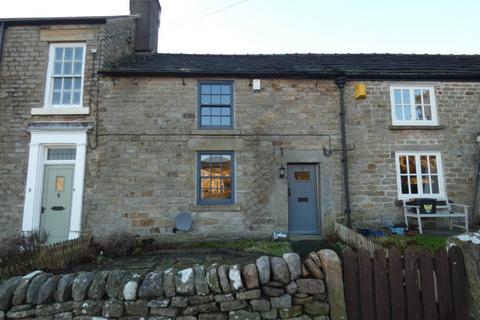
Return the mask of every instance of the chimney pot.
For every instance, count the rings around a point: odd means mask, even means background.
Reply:
[[[153,53],[157,52],[158,38],[158,32],[160,21],[161,6],[160,5],[159,0],[130,0],[130,14],[139,16],[136,24],[135,41],[135,52],[144,52]]]

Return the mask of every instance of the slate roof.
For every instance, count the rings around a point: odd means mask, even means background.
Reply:
[[[356,79],[401,79],[428,80],[439,79],[480,80],[480,55],[427,55],[405,54],[283,54],[261,55],[227,55],[205,54],[161,54],[138,54],[125,58],[101,73],[112,75],[141,75],[174,76],[202,76],[255,77],[334,78],[340,76]]]

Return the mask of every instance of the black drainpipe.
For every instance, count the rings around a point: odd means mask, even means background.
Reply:
[[[479,188],[480,180],[480,160],[477,165],[476,177],[475,182],[475,188],[473,201],[472,210],[472,222],[474,223],[478,222],[479,218],[475,214],[477,206],[477,200]]]
[[[3,48],[4,42],[4,38],[6,27],[6,23],[4,22],[3,21],[0,25],[0,63],[2,59]]]
[[[339,90],[340,96],[340,112],[341,126],[342,148],[343,176],[344,180],[345,206],[345,213],[348,227],[351,228],[351,219],[350,196],[349,191],[348,168],[348,157],[347,153],[346,132],[346,114],[344,97],[345,95],[345,85],[347,80],[346,77],[338,77],[335,82]]]

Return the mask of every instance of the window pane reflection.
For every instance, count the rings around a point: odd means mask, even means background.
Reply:
[[[205,83],[200,85],[200,120],[201,118],[200,127],[232,127],[232,110],[232,83],[217,83],[213,84]]]
[[[231,154],[225,153],[204,153],[200,155],[201,168],[200,190],[200,200],[227,200],[232,198],[232,158]]]
[[[424,154],[418,154],[410,155],[398,155],[398,166],[397,171],[401,192],[401,194],[408,195],[427,195],[440,194],[440,187],[439,174],[437,164],[438,155]]]

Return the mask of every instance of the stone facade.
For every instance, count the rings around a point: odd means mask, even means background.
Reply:
[[[328,158],[321,152],[327,144],[327,137],[317,135],[328,134],[332,137],[332,149],[339,149],[338,91],[332,80],[290,80],[274,79],[261,81],[264,89],[259,93],[253,93],[247,80],[235,79],[235,132],[208,133],[197,130],[196,113],[197,79],[126,77],[113,79],[103,78],[102,85],[103,98],[100,106],[99,147],[88,166],[95,169],[95,188],[87,188],[89,213],[87,226],[95,233],[106,228],[126,228],[142,234],[170,233],[174,225],[174,216],[182,211],[193,212],[194,223],[193,234],[198,233],[198,237],[228,236],[240,230],[255,235],[268,235],[272,230],[288,230],[287,181],[278,178],[278,167],[290,162],[318,162],[320,166],[320,208],[323,232],[330,230],[331,222],[343,216],[343,191],[340,153],[335,152]],[[353,100],[353,81],[346,86],[347,126],[349,153],[350,188],[354,223],[358,225],[375,225],[402,220],[402,212],[395,202],[398,198],[395,162],[395,151],[438,151],[442,154],[446,188],[449,197],[459,203],[472,204],[478,148],[474,142],[480,119],[475,107],[480,101],[479,83],[434,83],[440,124],[437,130],[409,129],[399,130],[391,127],[391,117],[389,81],[379,82],[368,81],[367,86],[367,99]],[[200,150],[234,150],[237,166],[237,205],[228,209],[196,206],[196,153]],[[99,206],[101,199],[94,198],[107,196],[96,190],[108,190],[111,201]]]
[[[142,275],[119,270],[92,272],[81,272],[77,274],[53,275],[40,271],[36,271],[25,276],[11,278],[0,284],[0,319],[17,319],[30,318],[53,319],[89,319],[95,317],[127,319],[149,318],[154,319],[289,319],[293,318],[306,319],[341,320],[346,318],[341,267],[340,261],[332,250],[322,250],[317,253],[313,252],[309,256],[315,256],[317,263],[312,266],[322,276],[316,277],[307,273],[302,275],[302,264],[297,253],[286,253],[283,258],[260,256],[258,263],[244,266],[222,266],[214,265],[207,267],[199,265],[181,270],[155,270]],[[328,264],[328,271],[325,267],[327,285],[334,277],[342,292],[342,296],[335,296],[335,301],[330,302],[328,294],[336,289],[326,287],[321,269]],[[336,265],[337,271],[331,271],[332,265]]]
[[[265,80],[263,92],[253,93],[247,80],[235,79],[235,130],[219,132],[215,131],[197,130],[197,79],[118,77],[113,79],[103,78],[101,87],[102,97],[99,107],[99,146],[88,158],[88,173],[86,183],[86,227],[94,233],[124,228],[146,235],[170,234],[169,239],[183,237],[236,237],[240,234],[267,236],[275,230],[288,230],[287,182],[278,177],[278,168],[288,162],[320,162],[321,216],[325,229],[335,218],[335,214],[341,211],[340,162],[338,153],[326,158],[323,153],[323,147],[328,147],[328,137],[319,135],[331,134],[333,148],[339,149],[336,87],[330,81],[296,80]],[[226,150],[235,152],[236,174],[236,204],[229,206],[196,206],[196,167],[197,151]],[[173,237],[174,219],[177,214],[184,211],[193,213],[193,230],[187,235],[178,234]]]
[[[1,231],[6,233],[11,232],[18,232],[21,228],[29,147],[30,135],[26,130],[28,123],[36,122],[83,121],[93,122],[94,118],[93,113],[85,116],[63,116],[59,115],[39,116],[31,115],[32,108],[39,108],[43,106],[48,60],[49,43],[65,41],[86,43],[86,54],[83,99],[84,107],[93,107],[96,99],[97,71],[104,66],[115,61],[122,56],[133,53],[133,44],[132,39],[135,29],[135,17],[125,17],[108,20],[105,24],[46,25],[40,25],[10,26],[6,29],[2,56],[0,62],[0,103],[2,110],[0,117],[0,178],[2,182],[0,190],[0,225],[4,226]],[[92,48],[97,50],[95,57],[91,52]]]
[[[26,130],[28,124],[38,122],[79,121],[92,123],[93,129],[89,132],[82,216],[82,232],[100,235],[121,229],[145,236],[153,236],[170,241],[211,238],[268,237],[274,231],[288,231],[288,180],[279,178],[279,168],[290,163],[314,163],[318,165],[319,226],[322,235],[330,231],[334,221],[343,219],[344,206],[339,117],[339,92],[333,80],[272,78],[262,79],[262,91],[253,92],[250,79],[217,77],[110,76],[98,74],[99,70],[134,51],[135,16],[108,18],[105,23],[65,25],[16,25],[7,28],[0,68],[0,102],[3,111],[0,115],[0,223],[2,232],[15,232],[21,229],[27,171],[30,135]],[[366,99],[358,100],[353,99],[353,80],[346,84],[347,132],[351,199],[353,220],[356,225],[371,225],[402,220],[400,208],[396,206],[397,194],[395,151],[438,151],[442,154],[447,195],[458,203],[472,204],[478,154],[475,138],[480,124],[480,116],[476,110],[480,102],[480,84],[476,82],[429,82],[435,89],[440,126],[428,130],[411,127],[400,130],[391,127],[390,81],[365,81],[367,89]],[[86,41],[87,51],[85,67],[84,106],[90,108],[89,115],[31,115],[31,109],[43,106],[49,43],[58,41]],[[235,205],[197,205],[197,151],[234,151],[235,165]],[[230,130],[199,130],[197,122],[197,90],[199,80],[230,80],[234,82],[234,128]],[[190,233],[174,233],[174,219],[181,212],[191,212],[193,219],[193,227]],[[330,156],[324,149],[333,150]]]
[[[480,82],[426,82],[434,87],[439,121],[439,126],[434,130],[423,130],[413,127],[403,130],[392,128],[389,85],[396,82],[383,81],[385,82],[366,82],[367,96],[364,100],[353,100],[353,86],[347,86],[346,93],[348,143],[355,148],[349,155],[351,192],[353,219],[357,224],[372,225],[395,221],[402,221],[403,211],[394,204],[398,197],[395,161],[395,151],[438,151],[442,155],[444,180],[448,197],[457,203],[472,205],[476,181],[476,173],[479,156],[479,150],[475,140],[480,128],[480,114],[477,109],[480,104]]]

